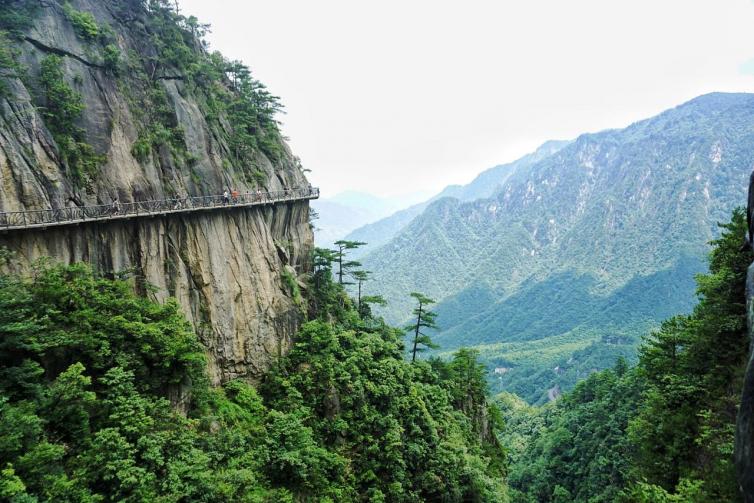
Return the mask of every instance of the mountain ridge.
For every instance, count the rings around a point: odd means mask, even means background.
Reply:
[[[743,187],[753,164],[754,134],[749,126],[754,120],[754,95],[745,93],[711,93],[624,128],[584,134],[562,149],[531,166],[516,170],[492,198],[464,202],[442,199],[434,202],[391,241],[362,258],[367,268],[378,272],[370,289],[386,297],[391,304],[383,313],[391,323],[407,319],[411,305],[405,294],[417,289],[438,300],[438,323],[445,329],[443,302],[461,304],[452,297],[472,285],[479,287],[478,299],[477,313],[496,310],[494,306],[517,292],[524,282],[545,282],[555,274],[567,272],[594,277],[586,293],[607,297],[636,277],[649,276],[662,271],[700,272],[711,239],[717,235],[716,222],[726,220],[731,210],[744,201]],[[690,285],[662,301],[683,313],[695,293]],[[438,339],[453,348],[477,336],[456,330],[453,343],[441,332]],[[692,257],[697,266],[691,269],[679,264],[680,257]],[[512,334],[496,333],[497,340],[509,340]],[[531,397],[542,391],[528,389],[526,394]]]
[[[360,257],[385,244],[396,235],[415,218],[421,214],[429,205],[438,200],[448,197],[454,198],[464,201],[471,201],[491,196],[497,188],[503,184],[517,169],[542,159],[569,144],[571,140],[550,140],[544,143],[533,152],[511,162],[500,164],[479,173],[472,181],[465,185],[453,185],[447,186],[437,194],[427,200],[396,212],[389,216],[356,229],[350,232],[344,239],[366,242],[353,256]]]

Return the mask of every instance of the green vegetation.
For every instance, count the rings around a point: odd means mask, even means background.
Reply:
[[[710,498],[720,501],[733,501],[738,494],[732,461],[734,428],[737,404],[740,398],[745,364],[748,359],[748,338],[746,330],[745,285],[747,269],[753,258],[751,251],[742,249],[740,240],[746,229],[746,218],[743,210],[736,210],[730,224],[724,224],[722,237],[713,242],[714,247],[710,257],[710,273],[697,278],[700,301],[691,315],[670,319],[648,339],[640,350],[638,371],[646,383],[638,416],[629,429],[629,436],[636,447],[639,472],[647,481],[672,491],[685,480],[703,482],[700,489]],[[662,422],[655,421],[657,417],[664,417]]]
[[[710,94],[623,129],[583,135],[554,154],[517,168],[491,198],[464,202],[449,198],[436,200],[387,244],[357,259],[374,273],[369,287],[388,301],[386,308],[377,310],[389,323],[404,324],[410,320],[413,304],[407,293],[418,290],[439,301],[435,307],[442,330],[432,337],[447,352],[463,346],[477,347],[490,369],[510,369],[504,374],[491,375],[492,392],[512,390],[532,403],[544,403],[551,388],[570,389],[593,371],[610,368],[621,355],[633,363],[641,337],[672,315],[689,313],[694,306],[694,274],[703,272],[710,241],[720,234],[715,222],[726,220],[733,208],[745,200],[754,140],[748,125],[754,121],[754,96],[746,94]],[[548,357],[539,360],[537,351],[524,352],[528,343],[548,347]],[[570,340],[562,347],[557,341]]]
[[[373,314],[372,311],[372,306],[382,306],[386,305],[386,301],[380,295],[364,295],[363,292],[364,283],[369,280],[371,273],[370,271],[359,270],[352,272],[352,278],[356,281],[357,287],[356,310],[363,319],[371,318]]]
[[[352,466],[359,494],[377,501],[433,500],[442,497],[448,501],[505,501],[503,451],[491,434],[500,424],[499,417],[488,409],[485,398],[486,384],[475,353],[458,353],[449,364],[435,359],[410,365],[404,359],[403,333],[369,316],[359,316],[341,286],[333,280],[333,261],[338,259],[334,250],[316,250],[311,316],[320,319],[308,325],[311,331],[311,343],[297,345],[288,357],[288,367],[283,366],[275,370],[286,376],[282,384],[271,378],[267,383],[274,386],[278,397],[292,397],[291,384],[319,382],[317,389],[296,396],[322,420],[313,428],[332,442],[343,445],[343,452],[363,453]],[[311,363],[311,355],[324,352],[328,357],[320,363]],[[265,394],[270,393],[271,387],[264,386]]]
[[[116,75],[120,73],[121,58],[121,54],[120,50],[115,44],[109,44],[104,47],[103,54],[103,65],[105,69],[111,73]]]
[[[357,289],[357,297],[356,308],[358,313],[362,314],[362,290],[364,283],[368,280],[371,273],[370,271],[361,270],[357,270],[352,273],[352,278],[356,281]]]
[[[483,447],[479,439],[480,427],[474,424],[473,419],[454,407],[451,390],[465,385],[456,374],[450,374],[447,365],[437,362],[437,369],[423,362],[415,369],[403,362],[400,340],[390,328],[380,331],[347,330],[339,331],[320,320],[307,325],[300,335],[299,341],[282,366],[273,371],[263,387],[263,394],[270,397],[274,408],[304,418],[324,445],[340,446],[322,462],[321,473],[313,472],[307,481],[288,461],[277,466],[279,481],[287,480],[310,493],[321,493],[324,484],[336,486],[330,495],[336,502],[361,498],[373,501],[418,501],[444,498],[448,501],[501,501],[505,499],[502,449],[493,445]],[[485,400],[474,404],[482,409]],[[442,379],[440,372],[449,376]],[[483,378],[477,385],[484,385]]]
[[[288,269],[284,268],[281,273],[282,280],[285,285],[289,293],[298,307],[305,311],[305,300],[301,294],[301,290],[299,286],[295,276]]]
[[[620,360],[614,369],[593,374],[553,406],[547,406],[540,410],[523,405],[517,411],[514,404],[501,405],[509,429],[503,437],[503,442],[510,440],[519,450],[511,456],[512,501],[569,501],[614,502],[629,480],[629,456],[631,445],[625,433],[629,420],[633,417],[639,396],[639,388],[634,374],[627,374],[625,361]]]
[[[412,337],[411,359],[412,363],[416,361],[417,353],[431,349],[435,349],[439,347],[431,341],[431,337],[421,331],[425,329],[437,329],[436,318],[436,314],[428,309],[428,306],[435,303],[435,301],[421,293],[413,292],[409,295],[416,300],[417,306],[413,311],[416,321],[405,327],[405,331]]]
[[[39,6],[34,3],[22,0],[0,0],[0,98],[14,98],[7,80],[25,77],[25,69],[18,61],[18,50],[15,43],[21,36],[22,32],[32,24],[34,18],[39,10]]]
[[[304,324],[290,353],[269,372],[258,389],[236,379],[214,389],[207,384],[203,349],[173,300],[161,305],[135,295],[130,281],[99,278],[83,265],[63,267],[39,263],[30,279],[0,274],[0,496],[9,501],[252,501],[506,501],[505,456],[495,436],[501,418],[486,404],[484,372],[473,352],[461,352],[451,361],[405,362],[401,333],[370,317],[362,318],[332,275],[324,277],[311,304],[314,321]]]
[[[155,48],[154,55],[145,59],[136,55],[131,56],[130,71],[146,88],[152,111],[143,119],[144,127],[132,149],[134,156],[145,162],[152,152],[164,145],[169,145],[175,158],[189,160],[189,155],[172,104],[166,100],[163,78],[170,78],[184,82],[186,91],[192,93],[201,106],[214,134],[225,141],[228,150],[224,154],[234,167],[244,173],[249,181],[261,184],[265,182],[265,176],[255,157],[260,152],[273,161],[281,161],[284,151],[282,140],[275,117],[283,108],[278,98],[270,93],[263,84],[253,78],[249,69],[240,62],[227,60],[217,52],[209,54],[203,49],[205,45],[202,39],[209,28],[192,17],[186,18],[178,13],[173,2],[165,0],[150,0],[143,5],[148,13],[146,18],[149,25],[149,43]]]
[[[65,80],[62,68],[62,59],[55,55],[49,55],[44,58],[41,65],[40,82],[44,97],[45,105],[42,113],[46,124],[53,136],[58,146],[62,160],[69,174],[76,183],[81,185],[89,178],[95,176],[99,167],[104,161],[104,157],[96,153],[91,145],[85,141],[85,133],[77,124],[84,109],[82,96],[71,87]]]
[[[40,9],[40,5],[36,2],[31,2],[27,0],[0,0],[0,30],[9,33],[11,37],[16,38],[21,37],[22,33],[32,25],[33,21]]]
[[[259,149],[274,161],[279,161],[283,152],[275,115],[283,110],[278,97],[271,94],[262,83],[252,78],[250,70],[239,62],[235,61],[225,64],[224,73],[229,77],[232,84],[231,88],[233,92],[230,101],[226,106],[229,120],[234,126],[229,138],[229,144],[234,161],[238,167],[253,161],[252,156],[255,150]]]
[[[501,441],[512,446],[510,479],[513,501],[609,501],[652,502],[691,501],[696,502],[741,500],[733,466],[733,443],[736,408],[741,393],[743,374],[748,356],[744,287],[747,268],[754,257],[750,251],[741,249],[741,240],[746,228],[744,211],[736,210],[730,223],[722,225],[722,236],[713,242],[708,274],[697,276],[699,302],[690,315],[672,317],[643,342],[637,366],[631,369],[620,359],[614,368],[593,374],[555,404],[536,409],[521,403],[509,395],[500,396],[500,401],[508,427]]]
[[[68,3],[66,2],[63,6],[64,13],[73,26],[78,36],[88,41],[94,41],[100,36],[102,32],[93,15],[88,12],[82,12],[75,9]]]
[[[347,252],[358,249],[361,246],[367,244],[363,242],[342,240],[339,240],[334,243],[338,250],[333,250],[335,260],[338,265],[337,277],[340,285],[348,284],[348,282],[343,279],[352,274],[354,270],[362,265],[360,262],[352,260],[346,260]]]
[[[15,51],[10,38],[7,32],[0,31],[0,98],[11,98],[12,94],[7,80],[22,76],[22,68],[17,61]]]

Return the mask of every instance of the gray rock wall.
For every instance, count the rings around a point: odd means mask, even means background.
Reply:
[[[110,204],[116,196],[121,202],[177,196],[220,194],[226,186],[249,192],[258,187],[243,168],[228,163],[229,150],[222,133],[229,126],[224,118],[210,125],[203,112],[202,97],[182,79],[154,79],[164,89],[175,118],[184,133],[190,160],[163,147],[141,162],[132,155],[132,147],[143,127],[145,84],[124,71],[118,77],[101,68],[101,46],[80,40],[58,2],[47,2],[19,47],[19,59],[27,70],[25,79],[9,79],[11,96],[0,98],[0,211],[56,208],[79,204]],[[259,208],[234,209],[186,215],[0,234],[0,246],[15,252],[18,259],[13,268],[24,271],[42,256],[66,263],[85,261],[104,274],[130,271],[135,287],[161,300],[174,295],[206,344],[212,380],[216,383],[236,377],[257,378],[288,345],[303,317],[281,276],[286,269],[303,279],[314,240],[308,221],[308,202],[297,202]],[[62,55],[66,81],[81,94],[86,107],[80,122],[88,142],[105,160],[96,175],[83,184],[74,184],[40,112],[39,64],[48,53]],[[76,9],[93,13],[99,25],[111,26],[125,64],[134,64],[154,53],[137,18],[120,18],[116,0],[78,0],[70,3]],[[292,153],[285,147],[280,160],[272,161],[260,153],[255,154],[253,168],[265,174],[259,188],[271,191],[308,184]]]
[[[177,299],[208,350],[210,375],[215,384],[236,377],[255,377],[262,373],[277,356],[286,351],[302,319],[302,314],[281,279],[282,269],[290,264],[297,272],[305,272],[307,251],[312,243],[307,221],[308,205],[304,201],[261,208],[231,209],[180,216],[168,216],[102,224],[92,223],[78,226],[0,234],[0,244],[16,254],[15,268],[26,271],[39,257],[49,257],[65,263],[86,262],[102,272],[129,272],[137,289],[161,301],[171,295]]]

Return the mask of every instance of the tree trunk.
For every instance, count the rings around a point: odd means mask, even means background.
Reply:
[[[416,362],[415,361],[417,349],[419,331],[421,323],[422,310],[422,306],[421,301],[419,304],[417,322],[415,332],[415,336],[413,345],[412,358],[412,363]]]
[[[358,285],[358,298],[357,307],[359,316],[361,317],[361,294],[362,282],[363,281],[359,280]]]
[[[342,285],[343,283],[343,268],[342,264],[343,254],[343,250],[344,249],[340,248],[338,259],[339,269],[338,275],[339,279],[339,284]]]

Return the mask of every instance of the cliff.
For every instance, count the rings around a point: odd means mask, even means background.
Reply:
[[[79,0],[70,2],[1,1],[0,12],[0,211],[56,208],[164,198],[219,194],[227,187],[243,191],[293,189],[307,184],[299,163],[282,140],[273,115],[280,105],[242,65],[208,53],[200,38],[205,27],[176,13],[167,2]],[[303,317],[292,279],[307,273],[312,240],[307,201],[248,208],[0,234],[0,245],[15,253],[14,268],[26,270],[41,256],[64,262],[84,261],[105,274],[131,274],[137,289],[160,300],[175,296],[208,350],[211,380],[216,383],[237,377],[255,378],[286,350]]]

